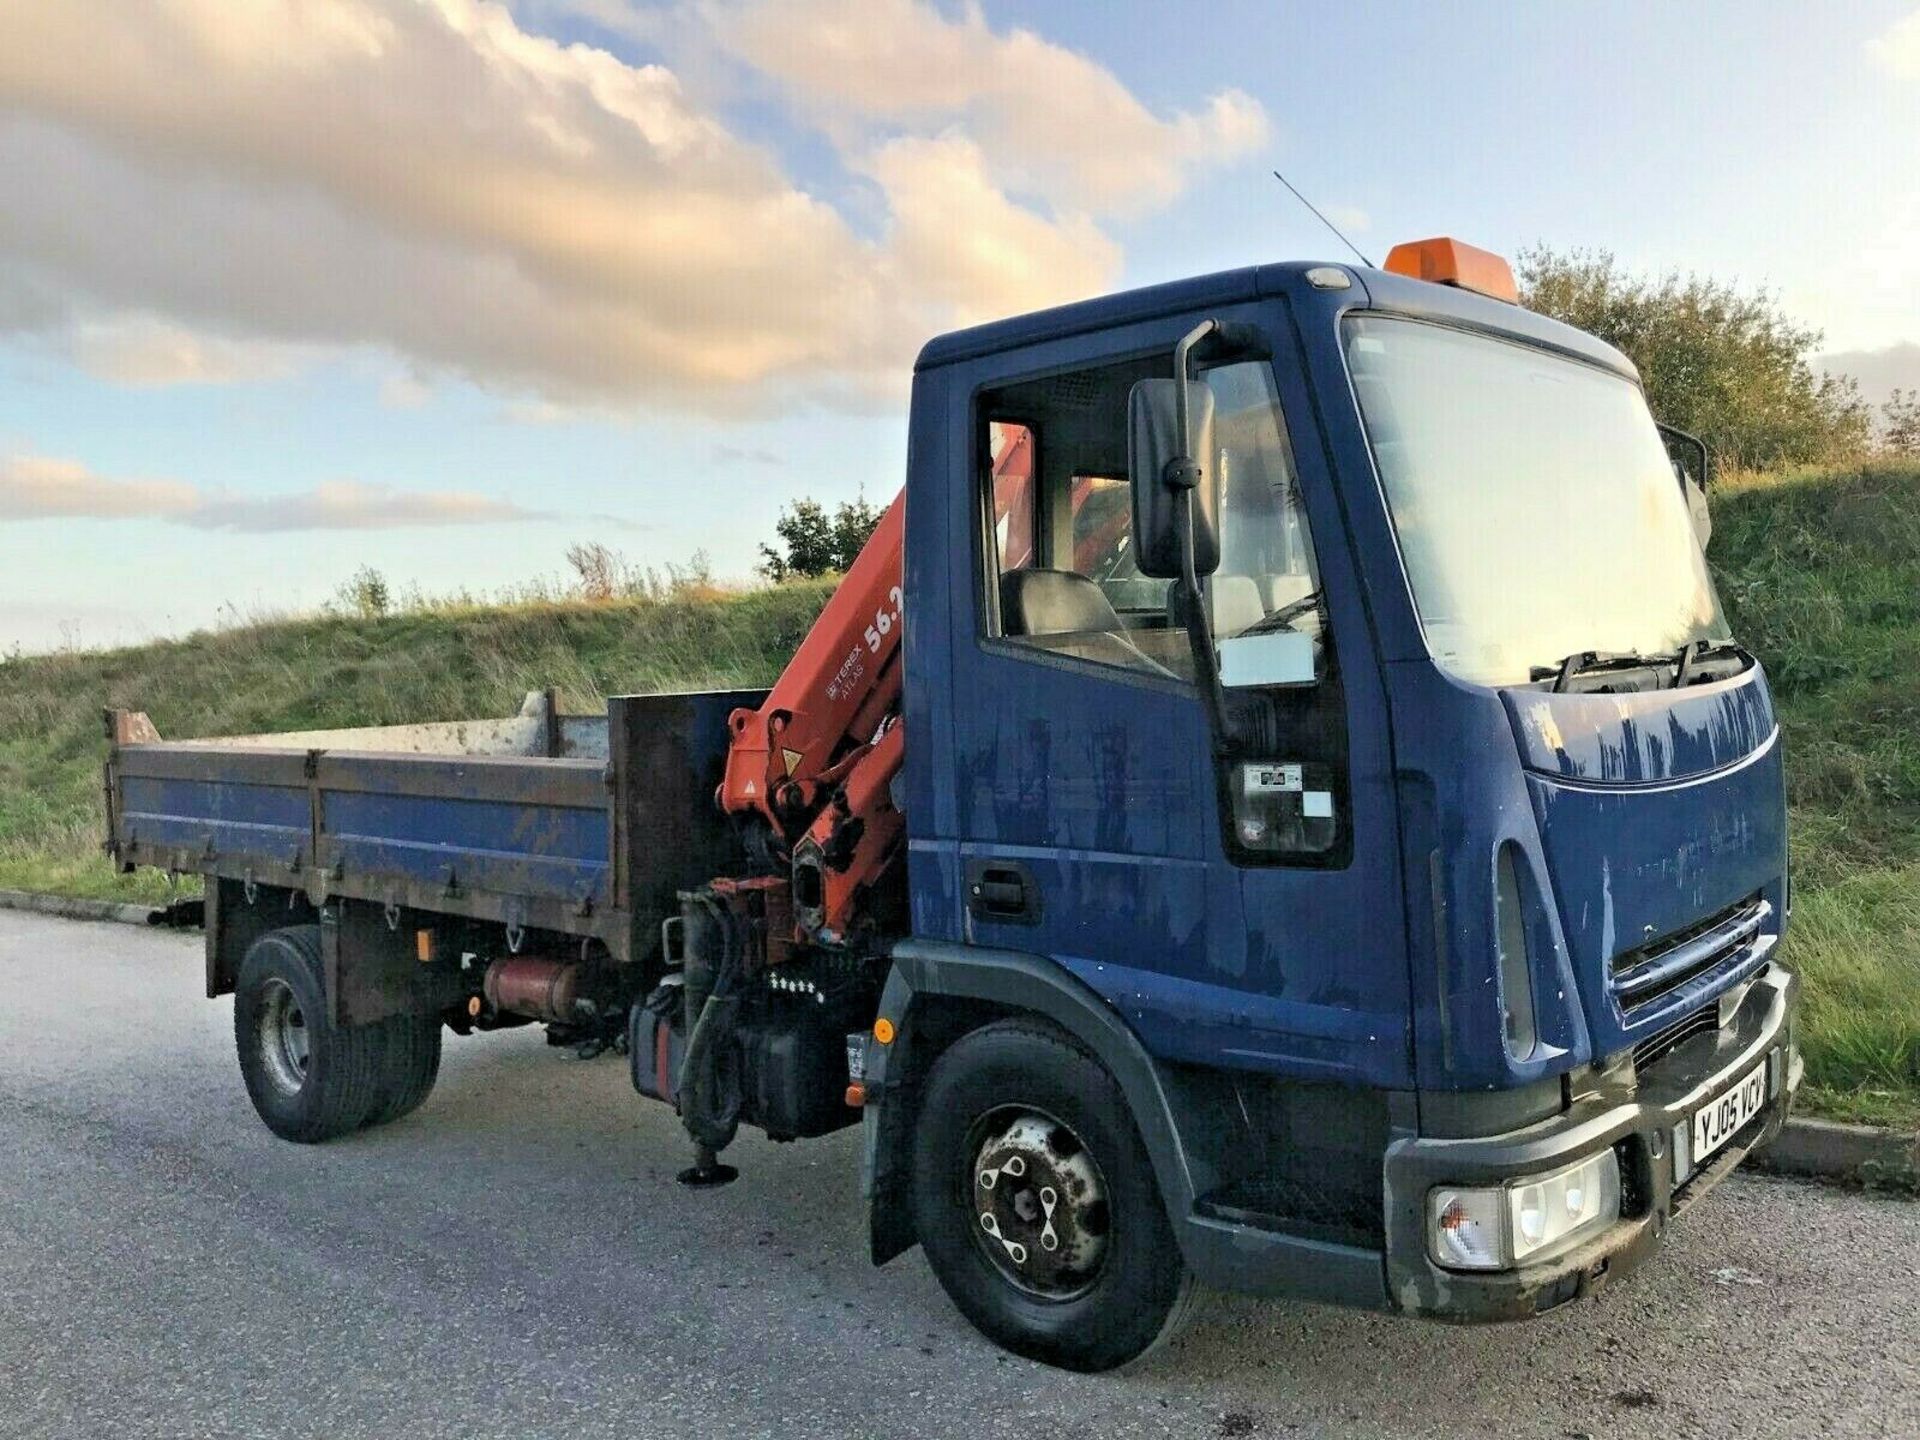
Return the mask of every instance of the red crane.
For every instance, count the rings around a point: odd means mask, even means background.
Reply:
[[[890,792],[904,753],[900,726],[904,493],[890,506],[762,705],[730,715],[730,753],[717,799],[722,809],[760,829],[757,839],[769,860],[790,865],[792,937],[768,934],[770,951],[787,939],[836,945],[845,943],[862,921],[860,905],[898,859],[905,825]]]

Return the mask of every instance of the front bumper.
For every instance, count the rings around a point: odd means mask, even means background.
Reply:
[[[1792,1040],[1792,1018],[1798,986],[1796,977],[1774,965],[1757,979],[1727,1026],[1679,1046],[1630,1086],[1599,1090],[1564,1113],[1518,1132],[1474,1139],[1402,1138],[1390,1143],[1386,1154],[1385,1265],[1390,1300],[1404,1312],[1455,1322],[1523,1319],[1583,1295],[1634,1268],[1658,1248],[1666,1223],[1780,1131],[1801,1075]],[[1427,1196],[1433,1186],[1495,1184],[1569,1165],[1612,1147],[1619,1155],[1625,1198],[1621,1220],[1575,1249],[1539,1264],[1501,1272],[1461,1272],[1433,1263],[1427,1249]],[[1769,1098],[1758,1116],[1694,1172],[1675,1182],[1673,1131],[1763,1061],[1769,1064]]]

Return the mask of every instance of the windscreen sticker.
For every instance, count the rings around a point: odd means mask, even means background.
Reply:
[[[1299,792],[1302,788],[1302,768],[1299,763],[1265,765],[1251,764],[1243,769],[1245,793],[1249,795],[1259,794]]]
[[[1217,647],[1222,685],[1230,687],[1269,685],[1309,684],[1315,680],[1315,642],[1310,635],[1288,631],[1278,631],[1273,633],[1248,636],[1236,636],[1220,641]]]
[[[1333,798],[1331,792],[1321,790],[1305,791],[1302,797],[1302,814],[1304,818],[1331,818],[1333,814]]]

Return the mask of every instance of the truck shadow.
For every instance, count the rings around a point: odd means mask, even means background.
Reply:
[[[1770,1329],[1792,1339],[1774,1233],[1792,1217],[1795,1187],[1740,1181],[1699,1205],[1651,1268],[1600,1295],[1525,1324],[1464,1330],[1388,1316],[1218,1295],[1206,1297],[1192,1326],[1168,1347],[1115,1377],[1068,1377],[998,1355],[949,1306],[917,1251],[879,1269],[868,1263],[857,1127],[821,1140],[780,1146],[746,1131],[728,1152],[742,1179],[719,1190],[692,1191],[673,1183],[689,1145],[673,1113],[632,1093],[622,1059],[567,1059],[527,1034],[452,1044],[439,1092],[415,1117],[336,1148],[400,1167],[457,1208],[512,1192],[525,1232],[502,1237],[511,1251],[538,1245],[552,1263],[594,1270],[575,1303],[628,1310],[636,1287],[705,1295],[719,1317],[742,1289],[772,1338],[786,1331],[820,1358],[898,1352],[920,1380],[935,1386],[985,1366],[1014,1390],[1065,1385],[1133,1405],[1204,1401],[1235,1434],[1300,1422],[1436,1433],[1477,1433],[1490,1396],[1510,1394],[1505,1433],[1648,1433],[1713,1425],[1714,1395],[1675,1378],[1725,1364],[1735,1387],[1769,1383],[1739,1359]]]

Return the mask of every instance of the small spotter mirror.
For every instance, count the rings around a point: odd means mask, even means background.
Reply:
[[[1704,552],[1712,534],[1712,524],[1707,492],[1711,481],[1712,457],[1706,443],[1698,437],[1665,424],[1657,424],[1658,429],[1689,510],[1698,543]]]

